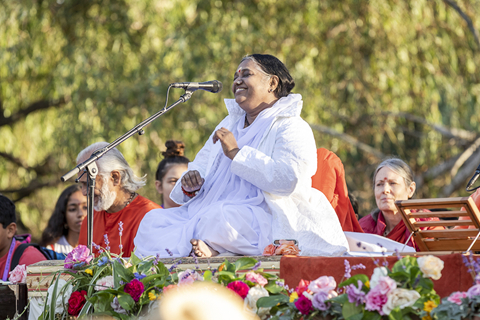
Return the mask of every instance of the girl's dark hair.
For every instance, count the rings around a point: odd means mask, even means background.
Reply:
[[[163,177],[164,177],[168,170],[168,166],[171,164],[187,164],[191,161],[184,156],[185,144],[181,141],[168,140],[165,144],[167,149],[161,154],[165,157],[159,164],[157,168],[156,174],[155,176],[156,180],[162,181]]]
[[[5,196],[1,194],[0,195],[0,224],[2,224],[3,228],[6,229],[8,225],[9,225],[13,222],[16,223],[16,212],[15,205],[10,199]]]
[[[271,55],[265,54],[253,54],[246,56],[243,60],[250,59],[257,63],[264,72],[270,76],[277,76],[279,80],[278,85],[274,92],[276,97],[279,98],[287,96],[295,86],[295,82],[285,65],[277,58]]]
[[[61,193],[57,201],[53,212],[49,220],[46,228],[42,234],[41,241],[38,243],[42,246],[46,246],[55,243],[57,239],[63,235],[67,236],[69,228],[65,226],[67,222],[66,218],[67,204],[69,199],[72,194],[78,191],[81,191],[81,185],[76,184],[68,187]]]

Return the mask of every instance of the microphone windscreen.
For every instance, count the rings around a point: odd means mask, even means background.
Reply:
[[[213,93],[217,93],[221,91],[222,91],[223,87],[222,83],[220,81],[214,80],[213,83],[213,87],[212,91]]]

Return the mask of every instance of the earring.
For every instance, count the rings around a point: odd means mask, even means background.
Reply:
[[[273,91],[271,88],[267,91],[270,93]]]

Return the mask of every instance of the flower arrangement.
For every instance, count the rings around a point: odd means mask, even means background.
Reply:
[[[463,256],[463,261],[466,267],[467,267],[473,278],[473,285],[465,292],[454,292],[448,297],[444,298],[440,304],[432,309],[431,314],[433,319],[455,319],[459,320],[464,319],[477,319],[480,315],[480,258],[474,259],[472,253],[468,256]]]
[[[300,250],[299,249],[294,240],[279,240],[279,244],[270,244],[264,248],[263,254],[264,256],[283,255],[299,255]]]
[[[166,291],[184,289],[195,282],[211,282],[220,284],[236,293],[244,300],[245,308],[253,313],[267,314],[269,309],[257,309],[257,302],[260,298],[269,296],[278,295],[284,290],[283,284],[276,275],[265,273],[257,260],[247,257],[241,258],[233,263],[225,260],[217,270],[179,270],[179,260],[169,269],[158,258],[140,259],[133,254],[128,260],[110,253],[109,250],[97,247],[101,252],[98,257],[93,257],[87,247],[80,245],[67,256],[64,270],[58,271],[56,279],[49,288],[44,310],[40,319],[44,320],[89,315],[100,315],[109,316],[119,319],[133,319],[146,314],[158,306],[154,306]],[[70,279],[66,282],[58,276],[63,273],[70,275]]]
[[[399,258],[391,270],[387,268],[386,260],[381,266],[376,260],[377,267],[370,279],[364,274],[351,275],[352,270],[365,269],[363,265],[350,266],[349,262],[345,259],[345,271],[344,280],[338,285],[333,277],[323,276],[313,281],[302,280],[295,289],[284,288],[280,295],[261,298],[258,302],[258,307],[270,308],[271,320],[290,319],[312,319],[316,318],[341,319],[409,319],[419,317],[427,320],[431,317],[430,313],[435,306],[439,304],[440,298],[433,289],[432,279],[440,278],[443,267],[443,261],[433,256],[426,256],[421,258],[409,257]]]

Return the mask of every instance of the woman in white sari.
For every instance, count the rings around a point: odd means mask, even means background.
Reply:
[[[168,258],[167,249],[176,257],[187,256],[192,252],[201,257],[207,257],[229,252],[244,255],[261,255],[265,247],[276,239],[298,239],[302,255],[341,255],[347,250],[348,244],[334,210],[323,194],[311,187],[311,176],[316,172],[316,146],[310,126],[299,116],[303,103],[301,95],[290,93],[295,84],[287,69],[281,61],[270,55],[254,54],[243,59],[235,73],[232,89],[236,99],[224,99],[229,115],[220,123],[181,179],[177,183],[170,196],[176,202],[184,205],[179,208],[151,210],[144,218],[139,227],[135,241],[137,256],[159,255]]]

